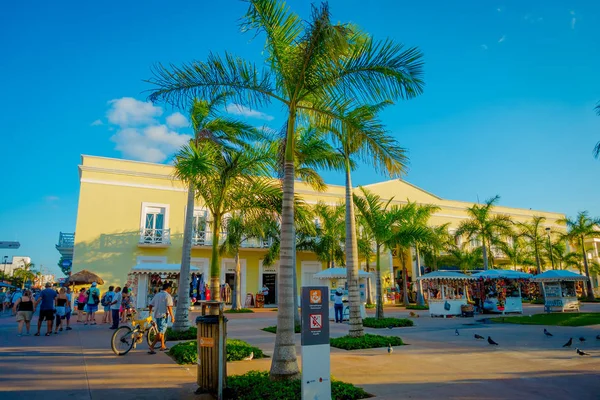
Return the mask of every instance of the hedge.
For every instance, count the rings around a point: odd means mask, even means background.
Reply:
[[[231,339],[227,339],[226,349],[227,355],[226,357],[227,361],[240,361],[254,353],[253,358],[257,359],[265,357],[261,349],[250,345],[250,344],[241,340]],[[196,364],[198,355],[197,350],[197,341],[195,340],[181,343],[174,346],[169,350],[169,354],[174,358],[177,363],[182,364]]]

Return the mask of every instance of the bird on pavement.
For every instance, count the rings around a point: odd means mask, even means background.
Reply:
[[[490,345],[496,345],[497,347],[498,343],[497,343],[489,336],[488,336],[487,340]]]
[[[548,331],[546,330],[548,329],[544,328],[544,333],[546,337],[552,337],[553,335]]]
[[[563,345],[562,347],[571,347],[573,340],[573,338],[570,338],[568,342]]]
[[[577,354],[581,356],[590,355],[590,354],[583,351],[578,348],[576,348],[576,350]]]
[[[476,334],[474,334],[474,338],[479,340],[483,340],[484,338],[483,336]]]
[[[409,316],[415,318],[419,318],[419,314],[416,313],[411,311],[410,313],[409,311]]]
[[[389,325],[388,327],[387,325],[387,329],[391,329],[389,330],[393,329],[394,326],[393,325]]]
[[[579,341],[582,343],[586,341],[585,337],[579,337]]]
[[[457,330],[459,329],[455,329],[455,335],[458,336],[460,335],[459,331]]]
[[[388,354],[392,354],[393,353],[393,349],[391,345],[392,344],[388,344],[388,346],[387,350]]]
[[[248,361],[253,359],[254,358],[254,354],[252,351],[249,356],[242,359],[245,361]]]

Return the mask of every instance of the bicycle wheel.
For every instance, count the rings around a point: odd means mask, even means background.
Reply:
[[[126,326],[121,326],[113,333],[111,341],[111,345],[113,352],[117,355],[121,356],[126,354],[133,348],[135,341],[135,332],[130,327]]]
[[[157,336],[158,332],[156,325],[153,322],[146,334],[146,339],[149,349]]]

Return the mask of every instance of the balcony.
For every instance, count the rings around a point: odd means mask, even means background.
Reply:
[[[207,247],[212,246],[213,240],[213,236],[212,232],[206,231],[198,231],[194,230],[192,236],[192,246],[196,247],[207,246]],[[241,247],[244,248],[252,249],[269,248],[274,243],[272,238],[265,239],[251,238],[243,241]],[[219,239],[219,244],[223,243],[227,235],[227,232],[221,232]]]
[[[73,233],[66,233],[60,232],[59,237],[58,244],[55,245],[56,248],[63,257],[68,259],[72,259],[73,255],[74,242],[74,238],[75,234]]]
[[[140,230],[140,237],[138,247],[142,247],[163,248],[169,247],[171,243],[170,238],[170,229],[156,229],[144,228]]]

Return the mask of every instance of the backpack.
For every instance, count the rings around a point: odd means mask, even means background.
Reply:
[[[95,305],[99,304],[100,302],[99,296],[97,290],[91,290],[87,292],[90,292],[93,302]]]
[[[101,302],[102,306],[106,307],[112,304],[112,295],[108,293],[105,293],[102,297]]]

